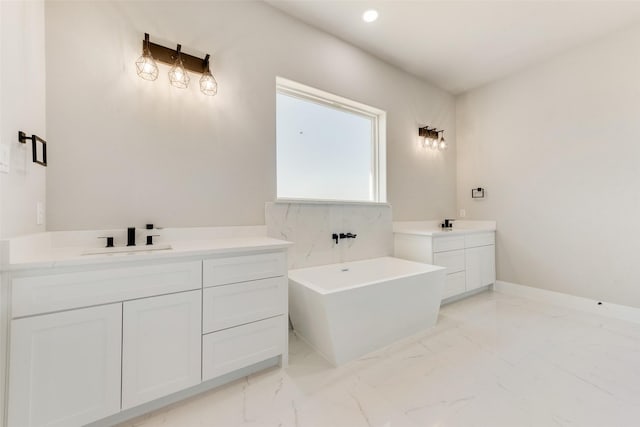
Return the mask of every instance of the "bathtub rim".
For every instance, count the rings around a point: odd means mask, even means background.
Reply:
[[[288,272],[288,280],[305,287],[321,295],[330,295],[374,285],[387,283],[392,280],[401,279],[430,273],[442,270],[446,270],[446,267],[423,263],[390,256],[386,256],[346,262],[326,264],[290,270]],[[402,261],[404,263],[417,265],[425,271],[414,272],[386,277],[377,280],[361,282],[349,286],[328,290],[313,284],[309,280],[292,278],[290,273],[303,270],[316,269],[322,267],[349,265],[370,262],[383,259],[390,259]]]

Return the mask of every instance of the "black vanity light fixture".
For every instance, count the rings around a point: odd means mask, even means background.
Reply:
[[[145,38],[143,46],[143,52],[136,62],[136,69],[138,76],[146,80],[154,81],[157,79],[159,71],[156,63],[151,53],[150,48],[149,35],[145,32]]]
[[[149,33],[145,33],[145,37],[143,41],[143,52],[136,62],[136,69],[137,73],[141,78],[152,81],[157,79],[158,75],[158,69],[156,61],[171,65],[171,68],[168,74],[170,83],[172,86],[180,88],[187,88],[190,82],[190,78],[187,71],[202,74],[200,81],[200,89],[202,93],[209,96],[213,96],[217,94],[217,83],[210,70],[210,55],[208,54],[203,58],[196,57],[182,52],[182,46],[178,43],[176,49],[172,49],[149,41]]]
[[[183,89],[188,87],[190,79],[182,61],[181,45],[179,43],[177,46],[176,53],[177,57],[173,65],[168,74],[170,83],[172,86]]]
[[[18,135],[18,139],[20,143],[26,144],[26,140],[31,140],[32,146],[32,158],[33,162],[41,165],[45,167],[47,166],[47,156],[46,141],[35,134],[28,136],[23,132],[19,131]],[[40,142],[42,146],[42,160],[38,160],[37,151],[37,143]]]
[[[211,55],[207,54],[204,60],[204,66],[205,70],[200,80],[200,88],[201,92],[207,95],[212,96],[217,95],[217,89],[218,85],[210,70],[209,59]]]
[[[443,151],[448,148],[448,144],[444,137],[444,130],[435,128],[430,128],[429,126],[425,126],[418,129],[418,134],[422,139],[422,143],[423,147]]]

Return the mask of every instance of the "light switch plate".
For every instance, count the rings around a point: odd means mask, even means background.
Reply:
[[[0,144],[0,172],[8,174],[10,171],[10,148],[8,145],[4,144]]]
[[[44,223],[45,210],[44,209],[44,203],[39,201],[36,205],[36,224],[39,225],[43,225]]]

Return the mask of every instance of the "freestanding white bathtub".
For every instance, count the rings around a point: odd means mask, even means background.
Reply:
[[[439,311],[445,276],[445,268],[391,257],[385,257],[360,261],[289,270],[289,301],[291,321],[297,334],[324,357],[336,366],[435,325]]]

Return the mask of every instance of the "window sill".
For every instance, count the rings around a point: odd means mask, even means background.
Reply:
[[[385,206],[392,207],[389,203],[385,202],[359,201],[328,200],[306,199],[297,199],[283,198],[279,198],[274,201],[275,204],[298,204],[321,205],[345,205],[368,206]]]

